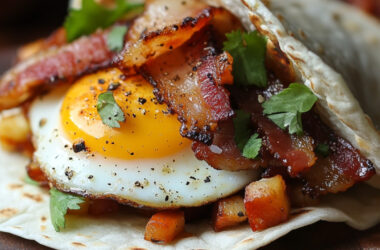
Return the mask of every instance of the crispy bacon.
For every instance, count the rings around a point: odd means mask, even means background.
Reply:
[[[262,115],[262,109],[257,97],[262,94],[262,98],[268,98],[282,90],[284,86],[271,75],[268,88],[264,90],[260,90],[252,89],[248,91],[244,91],[232,89],[232,97],[238,98],[237,102],[242,108],[252,113],[252,120],[263,140],[263,146],[269,150],[276,158],[282,161],[282,165],[287,167],[287,173],[277,166],[269,164],[263,175],[265,177],[270,177],[280,173],[285,178],[297,176],[303,183],[303,190],[306,194],[316,197],[324,194],[344,191],[353,185],[358,182],[367,180],[376,173],[372,163],[360,154],[349,142],[335,134],[331,129],[327,127],[313,111],[303,114],[303,129],[305,135],[300,137],[291,135],[277,127],[272,121]],[[321,144],[325,144],[329,146],[329,154],[326,158],[321,155],[315,156],[314,151],[316,147]]]
[[[265,91],[257,91],[253,89],[248,91],[238,91],[234,94],[240,107],[241,108],[252,114],[252,121],[258,132],[263,140],[263,144],[275,158],[281,161],[283,165],[287,167],[290,175],[295,176],[297,175],[314,164],[316,159],[315,155],[313,151],[314,147],[312,138],[306,135],[300,136],[290,135],[285,131],[280,128],[262,114],[262,107],[258,100],[260,95],[270,96],[276,93],[281,89],[279,86],[279,82],[274,80],[272,76],[269,81],[273,81]]]
[[[316,163],[307,173],[303,175],[305,182],[304,190],[315,197],[321,194],[342,192],[346,190],[357,182],[368,180],[375,172],[372,162],[363,157],[358,150],[353,147],[349,142],[344,139],[339,137],[329,128],[314,114],[309,113],[303,118],[304,129],[315,139],[317,144],[325,144],[329,146],[329,154],[327,157],[319,156]]]
[[[194,18],[200,15],[204,10],[208,8],[204,1],[198,0],[192,0],[190,1],[186,0],[182,1],[160,0],[145,0],[145,6],[144,13],[134,21],[131,27],[128,32],[127,40],[132,41],[137,41],[152,32],[157,32],[166,28],[181,24],[186,18],[192,17]]]
[[[205,6],[197,1],[192,2],[188,2],[187,7],[191,8],[194,7],[193,12],[184,11],[184,14],[193,14],[190,16],[184,15],[180,12],[177,12],[178,6],[182,6],[179,2],[175,1],[174,7],[169,7],[166,14],[170,13],[169,16],[179,15],[177,17],[170,18],[162,24],[169,24],[161,29],[154,29],[156,26],[161,27],[164,25],[155,25],[151,23],[151,17],[153,20],[159,15],[163,15],[163,12],[153,12],[150,10],[156,6],[162,7],[163,2],[165,5],[168,1],[154,1],[155,4],[148,5],[147,10],[141,18],[144,21],[136,20],[137,29],[132,26],[132,30],[129,34],[130,39],[126,44],[124,50],[119,56],[120,66],[124,68],[124,71],[133,73],[138,68],[145,63],[163,54],[180,46],[190,39],[192,35],[203,28],[212,20],[214,15],[218,12],[222,12],[222,10]],[[154,31],[140,33],[140,39],[136,41],[137,33],[141,31],[142,23],[148,18],[146,29]],[[178,17],[184,18],[179,21]],[[184,8],[179,8],[179,11]]]
[[[45,53],[34,56],[18,64],[4,75],[0,80],[0,110],[11,108],[19,105],[30,98],[35,94],[48,86],[53,85],[61,81],[71,81],[83,74],[109,65],[112,61],[114,53],[109,50],[106,43],[106,36],[109,31],[102,31],[87,37],[83,37],[70,44],[61,47],[57,49],[53,48],[49,50]]]
[[[208,28],[195,34],[193,38],[178,49],[169,52],[148,63],[141,68],[142,73],[155,87],[155,93],[159,101],[164,101],[177,114],[182,124],[181,131],[181,135],[207,144],[212,142],[212,135],[211,131],[215,130],[219,121],[226,120],[233,116],[233,111],[230,106],[229,97],[229,93],[224,87],[220,86],[226,79],[217,73],[222,71],[216,69],[216,66],[220,66],[223,61],[227,64],[229,64],[228,60],[220,60],[223,56],[218,56],[212,38],[212,30]]]
[[[217,169],[233,171],[252,169],[257,168],[261,166],[266,166],[267,162],[262,159],[255,160],[251,160],[247,158],[243,157],[235,142],[234,137],[234,129],[232,119],[224,122],[219,123],[218,129],[214,133],[214,138],[212,143],[213,144],[209,146],[200,142],[193,142],[192,148],[194,152],[196,157],[200,160],[204,160],[211,166]]]

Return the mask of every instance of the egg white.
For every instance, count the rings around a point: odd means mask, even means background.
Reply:
[[[211,202],[236,192],[252,181],[257,179],[258,175],[256,170],[235,172],[216,170],[203,161],[197,160],[190,147],[176,154],[161,158],[155,159],[125,160],[105,157],[95,152],[84,152],[74,153],[72,149],[72,143],[66,139],[60,125],[60,108],[66,89],[60,88],[34,101],[30,108],[29,115],[33,137],[33,141],[36,148],[34,156],[51,183],[61,190],[95,198],[113,198],[122,203],[157,208],[168,208],[198,206]]]

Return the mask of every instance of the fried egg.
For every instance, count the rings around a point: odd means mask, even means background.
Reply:
[[[112,198],[122,203],[157,208],[169,208],[199,206],[229,195],[238,191],[258,176],[254,171],[231,172],[214,169],[205,162],[197,159],[191,149],[191,141],[179,135],[180,124],[176,116],[170,112],[165,104],[158,103],[153,94],[153,87],[140,76],[125,77],[119,69],[111,68],[81,78],[68,88],[61,87],[35,100],[30,108],[29,117],[33,134],[33,142],[36,148],[34,157],[52,184],[61,190],[95,198]],[[104,124],[96,108],[98,95],[106,91],[112,91],[116,102],[125,114],[125,121],[120,123],[120,128],[112,128]],[[78,141],[80,146],[78,151]]]

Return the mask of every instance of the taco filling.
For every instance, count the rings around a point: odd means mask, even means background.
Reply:
[[[345,191],[357,183],[369,180],[376,172],[372,162],[320,117],[319,97],[305,85],[297,73],[297,69],[277,44],[261,32],[246,30],[240,20],[226,9],[197,0],[172,1],[162,0],[146,1],[145,6],[129,3],[122,0],[103,6],[91,0],[83,0],[80,9],[71,9],[64,26],[45,40],[25,46],[20,50],[18,63],[0,79],[0,110],[21,106],[25,112],[3,118],[0,131],[12,127],[24,132],[21,138],[5,132],[0,134],[3,143],[14,149],[26,151],[34,155],[27,169],[29,179],[42,187],[49,187],[51,196],[51,220],[57,232],[65,228],[65,215],[69,213],[98,215],[112,213],[127,204],[138,209],[134,212],[152,215],[145,229],[145,239],[157,243],[169,243],[182,233],[185,224],[204,217],[209,218],[215,231],[220,231],[248,221],[253,231],[262,230],[286,221],[289,217],[291,208],[315,205],[321,196]],[[32,140],[34,149],[22,147]]]

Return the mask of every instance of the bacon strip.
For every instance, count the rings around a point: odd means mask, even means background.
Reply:
[[[212,143],[213,144],[209,146],[198,141],[193,142],[192,148],[194,152],[196,157],[200,160],[204,160],[211,166],[217,169],[233,171],[251,169],[266,165],[266,161],[265,163],[264,160],[251,160],[243,157],[235,142],[234,137],[234,129],[232,120],[228,120],[219,124],[218,129],[214,133],[214,138]]]
[[[44,88],[55,84],[61,81],[73,81],[74,79],[87,72],[93,71],[99,68],[109,66],[115,53],[109,51],[106,42],[106,37],[109,31],[102,31],[94,34],[88,37],[83,37],[70,44],[61,47],[57,49],[53,48],[42,54],[37,55],[19,63],[11,70],[6,73],[0,80],[0,110],[11,108],[19,105],[33,96]]]
[[[362,156],[359,151],[352,146],[349,142],[344,139],[339,137],[329,128],[314,114],[308,114],[305,115],[303,121],[304,129],[316,140],[316,144],[325,144],[329,146],[329,155],[326,157],[320,156],[316,163],[303,177],[305,181],[304,191],[314,196],[317,196],[321,194],[342,192],[346,190],[357,182],[366,181],[375,174],[375,169],[371,161]]]
[[[132,73],[138,68],[148,61],[150,61],[159,56],[182,45],[191,38],[193,34],[205,27],[212,19],[215,13],[222,10],[208,7],[210,8],[201,9],[202,10],[193,17],[185,17],[180,23],[171,23],[171,25],[159,30],[152,31],[148,33],[143,33],[141,37],[138,41],[134,40],[136,35],[130,35],[133,39],[127,42],[123,51],[119,57],[120,66],[124,68],[124,71],[129,71]],[[175,11],[174,7],[169,9]]]
[[[258,132],[263,140],[264,145],[275,158],[281,161],[283,165],[287,167],[290,175],[295,176],[310,167],[315,163],[316,159],[313,149],[313,139],[305,135],[301,136],[290,135],[285,131],[281,129],[270,120],[263,115],[262,111],[262,107],[258,100],[260,93],[267,96],[274,94],[279,91],[279,86],[274,83],[270,83],[266,91],[257,91],[253,89],[249,91],[237,91],[233,96],[239,99],[236,100],[241,108],[252,114],[252,121]]]
[[[213,44],[211,30],[207,29],[194,35],[192,39],[179,48],[161,56],[152,62],[148,62],[141,70],[143,75],[155,86],[155,93],[159,101],[164,101],[177,114],[182,124],[181,131],[181,135],[207,144],[212,142],[212,135],[211,131],[215,130],[219,121],[227,120],[233,115],[233,111],[230,106],[229,97],[229,93],[224,87],[220,86],[225,81],[223,76],[218,73],[216,66],[224,68],[228,66],[220,66],[222,61],[227,64],[229,64],[228,60],[221,60],[222,56],[217,56],[215,48]]]

